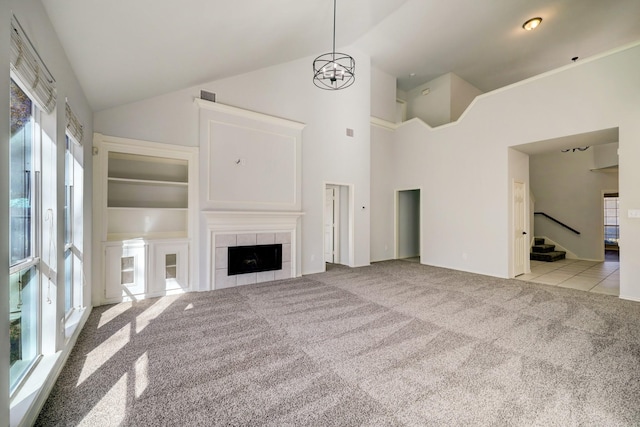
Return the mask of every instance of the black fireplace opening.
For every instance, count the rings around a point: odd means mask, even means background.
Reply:
[[[228,247],[228,276],[249,273],[278,270],[282,269],[282,244],[272,244],[268,245],[242,246]]]

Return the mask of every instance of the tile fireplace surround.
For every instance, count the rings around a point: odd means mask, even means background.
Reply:
[[[220,289],[269,281],[300,276],[297,265],[298,256],[296,240],[298,224],[298,219],[304,214],[300,212],[259,212],[203,211],[206,220],[208,233],[207,243],[209,264],[208,269],[210,289]],[[278,270],[229,276],[227,271],[228,247],[258,245],[262,244],[282,244],[282,269]]]

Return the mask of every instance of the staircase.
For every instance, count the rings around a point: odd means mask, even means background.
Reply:
[[[539,261],[552,262],[560,260],[565,259],[566,253],[565,251],[555,251],[555,245],[546,244],[544,238],[534,238],[534,244],[531,249],[530,259]]]

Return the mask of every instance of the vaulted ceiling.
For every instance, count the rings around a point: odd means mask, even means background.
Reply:
[[[154,0],[42,0],[49,16],[92,107],[95,111],[296,59],[330,51],[333,20],[333,2],[329,0],[188,0],[184,1]],[[398,88],[407,90],[448,72],[455,73],[484,92],[492,90],[567,64],[576,56],[581,59],[640,40],[640,0],[337,0],[336,45],[348,53],[351,47],[371,55],[373,65],[398,78]],[[534,31],[522,30],[523,21],[535,16],[543,17],[542,25]]]

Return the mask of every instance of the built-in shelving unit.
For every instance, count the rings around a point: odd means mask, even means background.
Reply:
[[[96,217],[94,232],[96,245],[104,254],[99,270],[101,275],[96,282],[101,284],[104,298],[95,304],[165,294],[169,291],[185,291],[190,289],[189,280],[190,276],[189,247],[194,245],[193,229],[196,219],[197,148],[112,137],[96,134],[94,138],[94,147],[98,157],[94,164],[94,210]]]
[[[111,241],[131,237],[163,238],[172,237],[188,237],[189,182],[189,161],[185,159],[161,157],[156,155],[144,155],[110,150],[107,157],[107,199],[108,219],[107,240]]]

